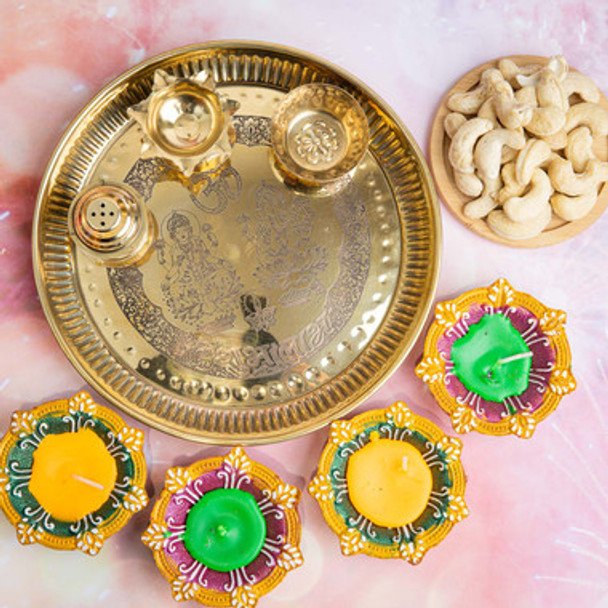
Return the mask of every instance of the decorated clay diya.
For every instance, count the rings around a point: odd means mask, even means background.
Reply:
[[[300,497],[299,489],[285,483],[266,467],[250,460],[241,448],[237,447],[224,458],[212,458],[199,461],[186,468],[172,468],[167,471],[165,487],[152,512],[150,525],[142,537],[143,542],[153,551],[157,566],[171,584],[174,599],[178,601],[193,599],[210,606],[254,607],[259,597],[273,589],[289,571],[304,563],[299,548],[301,528],[296,507]]]
[[[50,402],[28,411],[18,411],[13,414],[9,430],[0,443],[0,506],[11,523],[15,525],[18,539],[22,544],[39,543],[52,548],[67,550],[78,549],[90,555],[96,555],[106,539],[122,528],[133,514],[146,506],[148,499],[145,489],[146,466],[142,450],[144,435],[141,430],[128,427],[116,413],[94,402],[86,392],[81,392],[69,399]]]
[[[476,430],[485,434],[498,435],[514,434],[522,438],[531,438],[537,424],[555,410],[562,397],[576,388],[576,382],[571,372],[571,353],[565,333],[566,313],[548,308],[529,295],[515,290],[502,277],[489,287],[472,290],[451,301],[440,303],[436,307],[434,320],[427,335],[423,358],[415,372],[428,386],[442,408],[450,414],[454,430],[460,433]]]
[[[433,423],[412,413],[403,403],[397,402],[389,408],[369,411],[350,420],[340,420],[332,423],[329,440],[320,458],[317,474],[309,485],[309,492],[318,501],[326,521],[339,538],[342,552],[346,556],[361,553],[380,558],[400,558],[417,565],[428,550],[441,542],[456,523],[465,518],[469,512],[464,501],[465,475],[460,459],[462,445],[459,439],[447,436]]]

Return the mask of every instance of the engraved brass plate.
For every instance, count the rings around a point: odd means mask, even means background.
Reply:
[[[314,430],[349,411],[378,388],[409,351],[423,325],[435,291],[439,263],[440,225],[436,198],[426,165],[414,140],[392,112],[362,83],[330,64],[294,50],[259,43],[227,42],[183,48],[147,61],[118,78],[93,99],[68,130],[53,157],[40,190],[34,222],[34,265],[39,294],[49,322],[64,352],[84,378],[112,403],[149,425],[188,439],[213,443],[248,444],[282,440]],[[341,87],[359,102],[369,121],[370,147],[357,167],[345,178],[314,190],[297,189],[284,182],[270,147],[270,119],[284,95],[301,84],[323,82]],[[184,77],[205,69],[211,70],[219,90],[241,103],[233,119],[237,140],[228,163],[188,177],[166,159],[141,157],[141,127],[127,116],[127,108],[148,97],[156,68]],[[77,247],[68,232],[68,208],[83,190],[104,183],[125,184],[142,198],[157,227],[150,251],[136,264],[119,267],[100,264],[85,248]]]

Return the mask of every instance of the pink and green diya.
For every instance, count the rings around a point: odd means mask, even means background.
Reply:
[[[300,521],[296,508],[301,494],[298,489],[285,483],[267,467],[250,460],[241,447],[236,447],[226,457],[201,460],[186,468],[172,468],[168,470],[164,489],[153,510],[150,525],[141,539],[152,550],[158,567],[171,584],[174,599],[178,601],[193,599],[210,606],[230,606],[234,608],[252,608],[259,598],[273,589],[290,570],[302,565],[303,559],[299,549]]]
[[[423,359],[416,368],[416,373],[428,386],[442,408],[451,416],[453,427],[459,434],[473,430],[492,435],[506,435],[511,433],[523,438],[531,437],[538,423],[554,411],[563,396],[576,388],[576,382],[571,372],[571,353],[565,333],[566,313],[548,308],[530,295],[515,290],[502,277],[489,287],[472,290],[451,301],[440,303],[436,306],[435,317],[427,335]]]

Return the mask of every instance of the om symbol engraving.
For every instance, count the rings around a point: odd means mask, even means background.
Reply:
[[[159,263],[167,268],[161,284],[162,293],[169,310],[175,318],[194,326],[201,331],[216,332],[233,326],[238,306],[238,295],[243,288],[232,264],[217,256],[218,240],[210,224],[203,224],[198,231],[195,219],[187,213],[174,211],[167,220],[162,240],[156,244]]]
[[[321,163],[329,163],[333,162],[340,147],[340,137],[337,130],[330,125],[323,119],[317,119],[305,122],[298,133],[294,136],[297,154],[304,160],[310,164],[315,166]]]

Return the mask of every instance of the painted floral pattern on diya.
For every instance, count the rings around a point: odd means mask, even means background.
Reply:
[[[428,550],[441,542],[456,523],[462,521],[469,513],[464,499],[465,475],[460,459],[462,445],[459,439],[445,435],[433,422],[414,414],[400,401],[388,408],[369,411],[350,420],[339,420],[331,424],[330,436],[321,456],[317,473],[309,485],[308,491],[318,502],[328,525],[339,536],[342,553],[347,556],[359,553],[381,558],[400,558],[414,565],[420,562]],[[379,478],[381,469],[389,469],[389,479],[370,479],[364,473],[372,469],[354,469],[355,460],[382,442],[388,448],[397,449],[396,462],[392,462],[385,452],[378,455],[376,471]],[[364,505],[365,514],[357,509],[354,503]],[[368,499],[366,505],[360,499],[365,493]],[[402,484],[409,476],[409,487]],[[422,504],[415,504],[419,498],[425,499]],[[407,503],[402,509],[399,503]],[[425,475],[429,475],[428,486]]]
[[[241,447],[236,447],[226,457],[201,460],[186,468],[177,467],[167,470],[165,487],[152,512],[150,524],[142,537],[143,542],[153,551],[156,564],[171,584],[174,599],[178,601],[193,599],[210,606],[230,606],[234,608],[252,608],[260,597],[273,589],[289,571],[304,564],[299,548],[300,534],[300,520],[296,509],[300,496],[298,489],[285,483],[269,469],[249,459]],[[228,502],[234,506],[227,509]]]
[[[454,300],[437,304],[435,318],[426,339],[423,359],[416,368],[416,373],[428,386],[442,408],[450,414],[454,430],[460,433],[476,430],[485,434],[500,435],[514,434],[522,438],[530,438],[538,423],[555,410],[562,397],[576,388],[576,382],[571,372],[571,353],[565,333],[566,313],[548,308],[530,295],[516,291],[503,277],[489,287],[469,291]],[[519,390],[510,390],[506,371],[501,372],[505,386],[497,388],[499,394],[506,395],[500,401],[482,397],[484,391],[467,381],[467,377],[457,369],[459,363],[457,349],[461,349],[463,342],[493,315],[503,317],[521,338],[521,345],[516,347],[514,341],[509,348],[517,352],[503,351],[502,355],[494,355],[495,363],[487,368],[486,383],[500,382],[499,374],[492,377],[503,363],[520,386]],[[528,352],[530,364],[522,365]],[[480,358],[488,355],[480,351]],[[480,374],[479,381],[484,381]]]
[[[146,465],[142,451],[144,431],[127,426],[117,414],[93,401],[86,392],[81,392],[67,400],[52,401],[29,411],[18,411],[13,414],[9,430],[0,443],[0,506],[11,523],[15,525],[18,539],[22,544],[39,543],[55,549],[71,550],[78,549],[92,556],[98,553],[106,539],[123,527],[132,515],[145,507],[149,499],[145,491]],[[55,517],[38,502],[50,504],[44,493],[32,485],[33,477],[40,476],[42,452],[36,455],[36,450],[49,439],[56,440],[66,434],[75,437],[91,433],[102,442],[106,452],[115,460],[115,480],[106,500],[97,508],[74,521],[65,521]],[[85,477],[78,480],[83,483],[83,490],[99,484]],[[51,479],[48,483],[55,484],[55,492],[60,493],[65,486]],[[35,484],[40,487],[40,479],[34,480]]]

